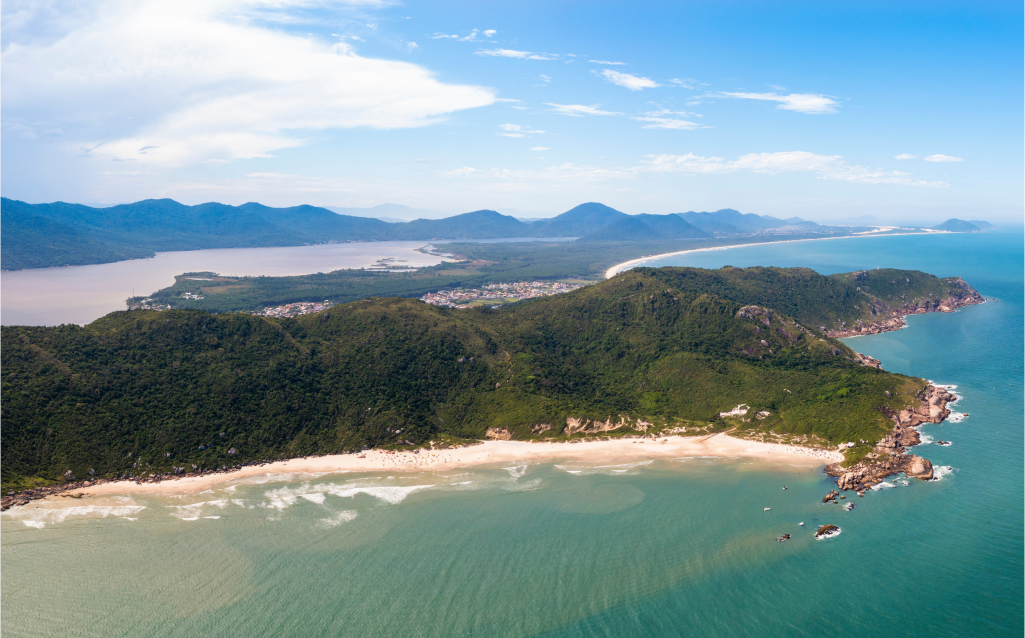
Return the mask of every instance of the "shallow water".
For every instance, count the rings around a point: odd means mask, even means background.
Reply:
[[[886,368],[956,385],[964,420],[922,428],[932,439],[954,441],[952,446],[923,445],[920,452],[946,471],[939,482],[888,480],[892,488],[870,491],[851,512],[818,502],[832,484],[819,470],[748,460],[695,458],[624,464],[564,462],[401,475],[384,472],[251,480],[186,497],[142,497],[75,501],[68,516],[29,506],[0,516],[4,636],[238,636],[806,636],[839,635],[1020,636],[1023,632],[1022,236],[1007,234],[832,240],[823,252],[812,242],[699,254],[702,264],[676,259],[680,265],[807,265],[825,273],[879,265],[917,268],[941,275],[959,274],[994,302],[948,314],[912,316],[905,331],[848,340],[853,348],[879,358]],[[841,526],[841,536],[816,542],[812,533],[823,522]],[[783,532],[794,536],[785,543],[774,541]]]

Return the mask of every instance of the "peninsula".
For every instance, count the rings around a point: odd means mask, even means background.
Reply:
[[[491,309],[449,309],[403,298],[369,298],[294,318],[172,310],[115,312],[87,326],[2,327],[3,435],[3,493],[100,480],[158,481],[302,457],[365,454],[367,450],[457,449],[480,440],[565,442],[604,439],[676,441],[727,433],[734,439],[808,448],[817,459],[850,467],[873,461],[875,444],[894,434],[895,425],[912,429],[924,396],[936,397],[941,416],[944,406],[925,380],[887,372],[829,335],[844,326],[863,325],[900,300],[926,300],[939,309],[954,292],[977,295],[966,283],[911,271],[882,270],[825,277],[807,269],[751,268],[746,269],[638,268],[586,288]],[[900,462],[902,471],[926,465],[909,457]]]

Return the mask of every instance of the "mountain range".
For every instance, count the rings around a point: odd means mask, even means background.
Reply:
[[[253,202],[237,206],[213,203],[188,206],[170,199],[157,199],[100,208],[68,203],[31,204],[2,197],[0,204],[0,267],[4,270],[104,263],[152,256],[155,252],[223,248],[289,246],[335,242],[401,240],[422,241],[518,238],[573,237],[586,242],[692,240],[757,234],[785,228],[790,232],[821,232],[821,225],[795,217],[786,219],[743,213],[729,208],[711,212],[688,212],[664,215],[642,214],[632,216],[597,202],[581,204],[555,217],[525,221],[493,210],[480,210],[439,219],[398,219],[420,210],[390,203],[367,209],[324,208],[305,205],[278,209]],[[978,230],[989,225],[981,221],[948,220],[936,230]],[[389,221],[367,215],[378,214]]]

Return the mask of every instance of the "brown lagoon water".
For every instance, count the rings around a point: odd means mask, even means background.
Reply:
[[[216,249],[157,253],[154,258],[93,265],[0,272],[0,321],[4,325],[57,325],[65,323],[85,324],[114,311],[126,309],[125,300],[133,294],[148,295],[174,283],[174,276],[187,272],[208,271],[234,276],[288,276],[366,267],[383,258],[393,257],[398,265],[427,266],[441,263],[441,259],[416,251],[427,242],[386,241],[290,247]]]

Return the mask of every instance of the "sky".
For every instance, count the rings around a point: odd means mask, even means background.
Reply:
[[[1023,8],[1021,2],[648,2],[421,2],[290,0],[6,0],[2,5],[0,64],[0,190],[3,196],[35,203],[61,201],[108,205],[166,196],[187,204],[207,202],[364,207],[393,203],[450,214],[482,209],[513,209],[526,218],[554,215],[583,202],[598,201],[631,214],[736,209],[744,212],[827,221],[872,214],[884,221],[927,223],[952,217],[1023,223],[1023,113]]]

